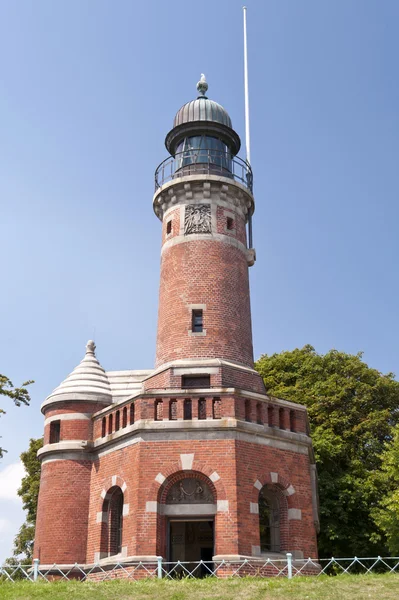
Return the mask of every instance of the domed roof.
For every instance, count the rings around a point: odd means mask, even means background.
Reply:
[[[48,397],[44,403],[44,405],[55,400],[64,400],[66,395],[71,399],[82,400],[80,399],[112,403],[112,397],[110,384],[107,375],[95,356],[95,345],[93,341],[89,340],[86,346],[86,354],[80,363],[68,376]]]
[[[198,98],[183,105],[177,113],[174,120],[174,128],[184,123],[199,121],[210,121],[220,123],[232,129],[232,123],[230,117],[225,109],[221,105],[214,101],[209,99],[205,96],[208,86],[204,74],[201,74],[201,78],[197,85],[197,89],[200,94]]]

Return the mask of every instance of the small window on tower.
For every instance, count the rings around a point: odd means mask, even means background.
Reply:
[[[172,229],[172,222],[170,219],[167,223],[166,228],[166,232],[168,236],[171,233]]]
[[[231,231],[234,230],[234,219],[230,217],[227,217],[227,222],[226,224],[227,230]]]
[[[52,421],[50,424],[50,437],[49,442],[50,444],[57,443],[60,441],[60,420],[56,420],[58,421]]]
[[[196,309],[192,311],[192,332],[195,333],[199,333],[203,331],[203,310],[201,309]]]

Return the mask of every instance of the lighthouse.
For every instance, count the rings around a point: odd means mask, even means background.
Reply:
[[[160,222],[162,239],[155,368],[147,370],[106,371],[99,363],[94,342],[89,341],[83,361],[43,403],[45,442],[39,453],[42,464],[34,556],[43,564],[82,565],[83,570],[94,565],[129,564],[139,561],[183,562],[193,565],[202,560],[209,563],[278,558],[290,551],[297,560],[310,556],[317,558],[318,517],[316,471],[305,406],[269,396],[254,365],[248,271],[255,264],[255,251],[252,246],[251,223],[255,208],[253,173],[248,162],[239,157],[240,139],[225,108],[208,97],[208,85],[203,74],[197,85],[197,97],[180,107],[165,141],[168,157],[156,168],[153,209]]]

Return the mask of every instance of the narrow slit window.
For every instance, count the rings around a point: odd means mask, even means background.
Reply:
[[[257,413],[257,422],[258,424],[262,424],[263,423],[262,414],[262,405],[261,403],[257,403],[256,411]]]
[[[251,404],[249,400],[245,400],[245,420],[248,422],[252,421],[251,420]]]
[[[168,236],[171,233],[172,229],[172,222],[170,219],[167,223],[166,228],[166,232]]]
[[[279,410],[279,428],[281,429],[285,429],[284,416],[284,410],[285,409],[281,408]]]
[[[115,431],[118,431],[120,428],[120,412],[119,409],[116,413],[115,422]]]
[[[234,230],[234,219],[230,217],[227,217],[226,224],[227,230],[231,231]]]
[[[171,399],[169,405],[169,420],[177,420],[177,401],[173,399]]]
[[[105,437],[106,435],[106,417],[103,417],[102,422],[102,437]]]
[[[191,420],[192,418],[192,404],[191,399],[185,399],[184,402],[184,420]]]
[[[49,442],[50,444],[57,443],[60,441],[60,420],[55,420],[57,421],[52,421],[50,424],[50,438]]]
[[[196,309],[192,311],[192,332],[195,333],[199,333],[203,331],[203,310],[201,309]]]
[[[134,424],[135,420],[135,409],[134,404],[131,404],[130,407],[130,425]]]
[[[204,420],[207,418],[206,411],[206,399],[204,398],[200,398],[198,402],[198,419]]]
[[[122,427],[125,428],[127,425],[127,409],[126,405],[123,409]]]
[[[111,413],[108,418],[108,434],[111,434],[113,431],[113,416]]]
[[[273,406],[269,405],[267,409],[268,419],[268,425],[269,427],[273,427],[274,426],[273,411]]]
[[[297,431],[296,430],[296,417],[295,412],[294,410],[290,410],[290,430],[293,432]]]
[[[163,400],[157,400],[155,401],[154,410],[154,420],[158,421],[162,421],[163,419]]]
[[[221,399],[218,397],[213,399],[213,419],[220,419],[222,415],[221,414]]]

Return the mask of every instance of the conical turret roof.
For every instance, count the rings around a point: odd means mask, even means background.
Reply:
[[[68,376],[48,397],[44,403],[44,405],[58,400],[62,401],[69,400],[91,400],[97,402],[112,403],[112,397],[110,384],[107,375],[97,359],[95,353],[95,341],[89,340],[86,346],[86,354],[80,363]]]

